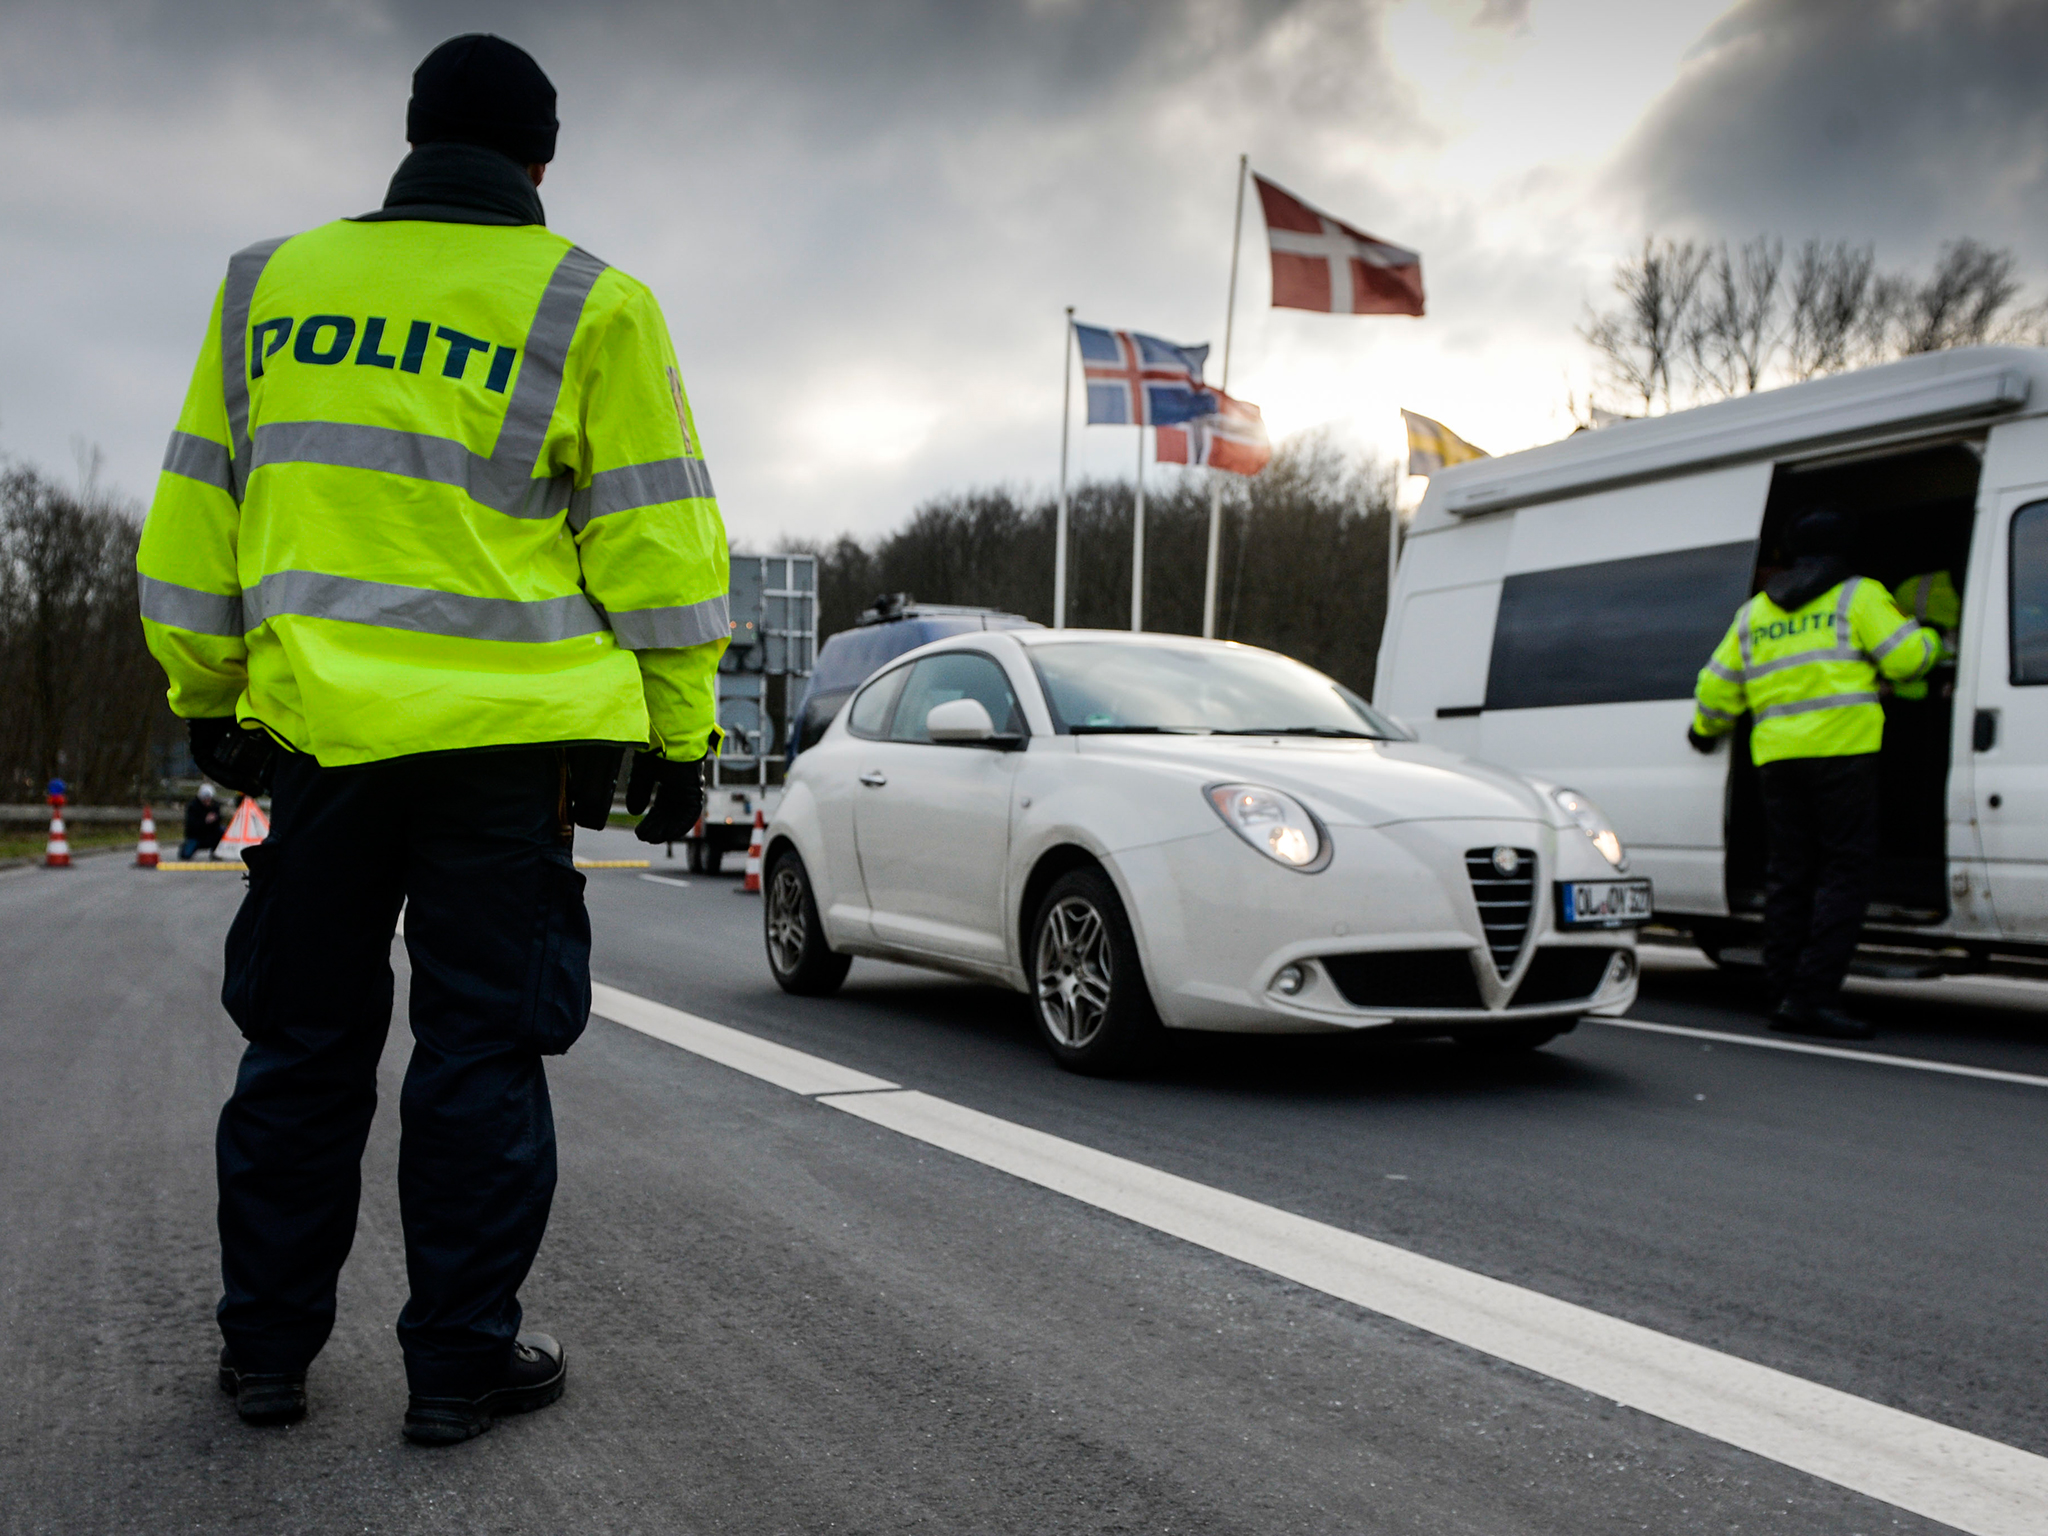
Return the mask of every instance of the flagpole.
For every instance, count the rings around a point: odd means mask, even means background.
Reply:
[[[1145,444],[1142,399],[1137,430],[1137,455],[1134,510],[1133,562],[1131,604],[1131,630],[1139,633],[1143,628],[1143,598],[1145,515],[1144,458]],[[1133,392],[1137,395],[1142,389],[1142,385],[1136,385]]]
[[[1210,468],[1210,510],[1204,596],[1203,637],[1214,639],[1220,545],[1221,499],[1222,484],[1217,470]],[[1248,167],[1248,154],[1241,154],[1237,183],[1232,250],[1220,388],[1227,394],[1234,319],[1235,291],[1238,273],[1245,180]]]
[[[1063,334],[1063,392],[1061,454],[1056,529],[1053,617],[1053,629],[1063,629],[1066,622],[1069,506],[1067,488],[1071,407],[1071,364],[1074,306],[1066,306]]]

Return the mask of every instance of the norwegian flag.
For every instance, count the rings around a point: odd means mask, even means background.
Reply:
[[[1201,373],[1209,349],[1207,345],[1185,347],[1140,333],[1110,330],[1076,322],[1074,327],[1083,364],[1086,386],[1088,423],[1157,426],[1180,423],[1215,410],[1216,394],[1202,387]]]
[[[1397,314],[1420,316],[1425,312],[1420,254],[1378,239],[1319,211],[1262,177],[1254,174],[1271,241],[1272,306],[1342,314]]]
[[[1273,453],[1259,407],[1212,390],[1220,406],[1216,412],[1178,427],[1158,428],[1156,457],[1158,462],[1204,466],[1246,476],[1256,475],[1267,465]]]

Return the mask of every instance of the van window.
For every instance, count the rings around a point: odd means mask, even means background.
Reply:
[[[2011,521],[2010,570],[2010,679],[2015,686],[2048,684],[2048,502],[2034,502],[2016,512]]]
[[[891,712],[910,669],[906,667],[898,667],[867,685],[855,699],[848,715],[848,729],[853,735],[870,739],[880,739],[885,737]]]
[[[1689,698],[1699,674],[1749,592],[1757,547],[1750,540],[1514,575],[1503,581],[1488,675],[1485,709],[1498,710]]]
[[[1002,667],[990,657],[974,651],[953,651],[927,657],[912,665],[910,681],[903,694],[889,738],[895,741],[928,743],[927,715],[937,705],[963,698],[974,698],[984,705],[998,734],[1023,735],[1023,724],[1017,702]]]

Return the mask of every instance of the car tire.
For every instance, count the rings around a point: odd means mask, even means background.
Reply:
[[[763,887],[764,940],[771,972],[784,991],[800,996],[827,996],[837,991],[850,970],[851,957],[833,952],[827,944],[808,873],[798,853],[785,847],[776,854]]]
[[[1534,1023],[1455,1033],[1453,1038],[1461,1047],[1482,1054],[1500,1056],[1522,1054],[1539,1049],[1576,1026],[1576,1019],[1562,1025],[1554,1023]]]
[[[1136,941],[1115,886],[1099,868],[1083,867],[1059,877],[1045,895],[1032,922],[1026,956],[1034,1022],[1055,1063],[1077,1073],[1099,1076],[1125,1075],[1147,1064],[1159,1047],[1163,1031],[1145,981]]]

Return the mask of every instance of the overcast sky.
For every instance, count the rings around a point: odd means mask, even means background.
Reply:
[[[1262,406],[1277,436],[1329,422],[1365,447],[1398,451],[1400,405],[1428,413],[1498,453],[1560,436],[1567,382],[1584,384],[1586,355],[1573,330],[1621,254],[1647,232],[1739,238],[1760,230],[1874,241],[1887,264],[1924,263],[1942,239],[1967,234],[2014,247],[2038,295],[2048,258],[2048,6],[2032,0],[1268,0],[604,4],[365,3],[116,5],[0,3],[6,169],[0,176],[0,252],[11,300],[0,312],[0,449],[70,475],[77,441],[99,444],[118,488],[147,497],[227,255],[244,244],[376,206],[401,154],[410,69],[445,36],[491,29],[529,48],[558,85],[563,132],[544,192],[551,226],[651,284],[665,306],[734,542],[885,531],[925,497],[982,483],[1049,488],[1058,470],[1062,306],[1093,322],[1213,344],[1211,379],[1221,363],[1235,157],[1351,223],[1423,252],[1428,317],[1336,317],[1270,309],[1263,223],[1247,209],[1231,391]],[[1137,454],[1131,428],[1075,428],[1075,473],[1128,474]]]

